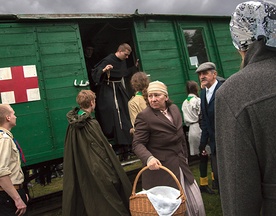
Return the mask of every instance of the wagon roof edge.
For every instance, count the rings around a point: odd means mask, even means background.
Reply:
[[[212,15],[198,15],[176,14],[119,14],[103,13],[105,14],[97,13],[73,13],[71,14],[0,14],[0,20],[54,20],[75,19],[91,19],[93,18],[100,19],[113,18],[111,19],[120,18],[124,18],[145,17],[204,17],[209,18],[213,17],[220,18],[225,18],[230,16]]]

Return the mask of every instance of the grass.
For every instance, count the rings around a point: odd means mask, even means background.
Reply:
[[[62,190],[63,184],[63,178],[56,177],[58,178],[52,178],[52,183],[51,183],[47,185],[43,186],[33,180],[32,182],[31,180],[31,185],[28,186],[30,198],[35,198],[48,194],[56,192]]]
[[[31,198],[39,197],[40,196],[61,190],[62,190],[63,184],[63,179],[59,177],[52,179],[52,183],[48,185],[42,187],[39,183],[31,182],[34,185],[31,187],[29,187],[30,193]],[[211,195],[204,193],[202,195],[203,201],[205,206],[206,216],[222,216],[221,204],[220,203],[220,198],[217,192],[217,190],[215,195]],[[196,164],[190,167],[198,184],[199,184],[199,166],[200,165]],[[141,162],[137,162],[130,165],[124,166],[125,171],[136,169],[141,167]],[[60,216],[61,214],[61,210],[60,210],[50,215],[53,216]],[[209,176],[209,184],[210,186],[212,182],[211,179],[211,172]],[[209,163],[208,171],[211,170],[210,165]]]
[[[215,190],[216,194],[215,195],[205,194],[207,193],[202,193],[202,196],[205,208],[206,214],[206,216],[221,216],[223,215],[221,207],[221,204],[220,197],[217,190]],[[200,173],[199,172],[199,164],[196,164],[190,167],[199,186]],[[211,172],[209,172],[208,176],[209,182],[209,186],[213,185],[212,184]],[[211,167],[209,162],[208,167],[208,171],[211,171]]]

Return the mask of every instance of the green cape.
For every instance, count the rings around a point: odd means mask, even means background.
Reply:
[[[67,118],[69,122],[65,139],[64,156],[64,165],[63,196],[62,211],[64,216],[106,215],[119,216],[130,215],[128,206],[131,193],[132,186],[115,153],[102,131],[98,122],[87,113],[78,114],[80,108],[76,108],[67,113]]]

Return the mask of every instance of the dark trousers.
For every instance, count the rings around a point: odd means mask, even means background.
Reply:
[[[5,191],[0,191],[0,216],[13,216],[17,215],[14,213],[18,210],[17,209],[13,200]],[[26,204],[27,202],[26,194],[24,190],[24,189],[21,189],[17,190],[22,199]]]
[[[212,169],[214,176],[214,182],[216,185],[219,191],[219,186],[218,175],[217,160],[216,154],[211,154],[211,163]]]
[[[200,154],[200,162],[199,166],[200,172],[200,177],[203,178],[207,177],[207,173],[208,161],[208,155],[204,155]]]
[[[204,179],[205,178],[206,178],[208,174],[207,175],[208,163],[208,155],[200,155],[200,162],[199,166],[200,172],[200,178]],[[217,159],[215,154],[211,154],[210,158],[211,160],[211,166],[213,174],[214,179],[212,185],[212,187],[216,186],[217,188],[219,187],[218,178],[217,163]]]

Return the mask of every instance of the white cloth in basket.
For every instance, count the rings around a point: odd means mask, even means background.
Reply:
[[[159,216],[170,216],[177,210],[180,205],[182,201],[182,199],[181,198],[177,199],[180,195],[180,191],[174,188],[166,186],[157,186],[148,190],[144,190],[136,194],[147,194],[147,196],[149,200],[150,201],[157,212]]]

